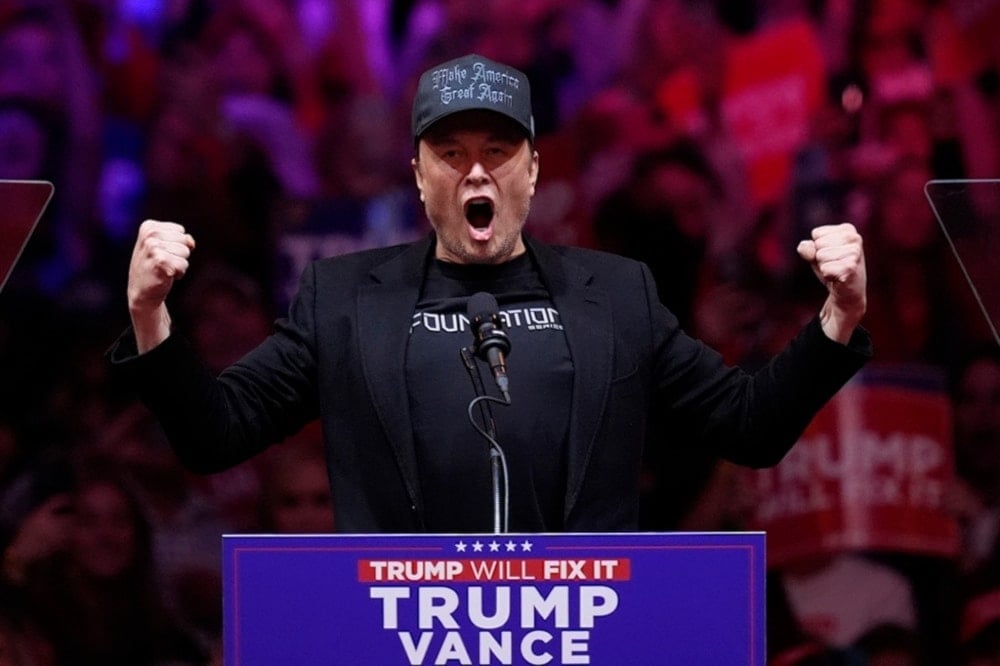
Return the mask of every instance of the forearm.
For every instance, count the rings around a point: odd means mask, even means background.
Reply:
[[[701,444],[734,463],[752,467],[763,467],[776,464],[794,444],[816,413],[870,357],[870,341],[864,330],[858,329],[846,345],[831,340],[824,333],[818,318],[814,318],[786,347],[765,366],[753,373],[725,365],[718,354],[678,332],[661,345],[657,357],[668,360],[658,371],[659,394],[666,408],[674,410]]]
[[[143,403],[153,414],[162,427],[175,453],[184,466],[198,473],[209,473],[226,469],[248,458],[265,446],[260,437],[260,429],[243,425],[257,420],[230,404],[233,398],[219,381],[197,357],[186,341],[175,335],[167,337],[159,344],[141,353],[134,331],[130,331],[119,338],[108,353],[116,375],[135,390]]]
[[[152,310],[146,310],[138,308],[130,308],[130,315],[138,353],[144,354],[157,347],[169,337],[171,330],[171,318],[165,303],[161,303],[158,307]]]
[[[835,340],[826,333],[820,320],[814,318],[770,363],[752,375],[742,389],[741,401],[745,405],[737,413],[741,437],[724,440],[724,456],[735,462],[756,467],[776,464],[796,442],[815,415],[871,357],[870,339],[863,329],[855,327],[844,342]]]
[[[271,338],[242,360],[216,377],[181,336],[171,335],[150,350],[140,354],[136,336],[130,331],[120,337],[107,353],[114,369],[124,383],[132,387],[161,424],[176,455],[187,468],[199,473],[212,473],[236,465],[295,431],[318,414],[314,374],[311,370],[311,351],[288,337]]]

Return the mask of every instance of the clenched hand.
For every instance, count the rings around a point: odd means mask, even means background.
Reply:
[[[801,241],[797,248],[798,254],[811,265],[815,273],[828,290],[828,297],[820,313],[820,319],[823,330],[829,338],[846,344],[865,313],[867,305],[866,287],[867,280],[862,238],[854,226],[850,224],[819,226],[811,231],[811,239]]]
[[[139,352],[143,353],[155,347],[168,337],[170,332],[170,317],[164,302],[175,281],[183,276],[188,268],[188,260],[196,243],[180,224],[150,220],[146,220],[140,227],[130,263],[127,294],[129,308]]]

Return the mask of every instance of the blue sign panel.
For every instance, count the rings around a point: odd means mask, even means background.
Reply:
[[[764,533],[664,534],[585,534],[420,535],[224,536],[225,663],[229,666],[480,664],[697,664],[701,666],[765,666],[764,623]]]

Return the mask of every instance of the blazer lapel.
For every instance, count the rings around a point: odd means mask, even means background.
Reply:
[[[412,315],[416,307],[425,271],[427,257],[432,243],[432,236],[414,244],[395,257],[373,269],[370,274],[371,281],[358,291],[357,315],[360,351],[367,385],[388,440],[393,450],[414,506],[422,516],[423,508],[419,486],[413,434],[405,376],[405,358]]]
[[[565,258],[548,247],[527,239],[528,244],[536,259],[540,272],[562,321],[574,368],[574,376],[569,429],[567,483],[564,511],[564,517],[568,517],[579,494],[600,424],[603,419],[612,372],[614,347],[611,309],[608,295],[602,290],[592,286],[593,274],[582,266]]]

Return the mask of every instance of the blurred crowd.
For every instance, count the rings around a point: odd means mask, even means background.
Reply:
[[[849,220],[863,231],[869,268],[869,327],[879,363],[937,368],[944,375],[954,426],[954,476],[943,503],[962,535],[954,557],[850,551],[770,571],[768,620],[770,664],[998,665],[1000,649],[1000,351],[923,192],[929,179],[1000,178],[1000,0],[230,0],[0,0],[0,179],[46,179],[56,184],[54,197],[0,299],[0,665],[221,663],[221,538],[227,532],[322,533],[334,528],[318,431],[310,429],[253,461],[218,475],[196,478],[178,465],[148,414],[110,378],[103,352],[128,323],[124,291],[136,227],[146,217],[182,223],[199,243],[190,271],[172,296],[180,333],[192,340],[212,368],[223,369],[263,338],[286,306],[303,266],[313,258],[411,240],[427,232],[411,175],[410,101],[420,71],[445,59],[473,52],[520,67],[532,80],[542,175],[526,229],[540,240],[605,249],[648,262],[664,300],[689,331],[750,369],[778,350],[822,302],[822,287],[795,254],[796,243],[816,225]],[[671,424],[656,424],[670,444],[650,449],[644,479],[643,529],[743,530],[749,491],[737,473],[671,430]],[[970,192],[962,210],[976,220],[998,220],[1000,198],[984,188]]]

